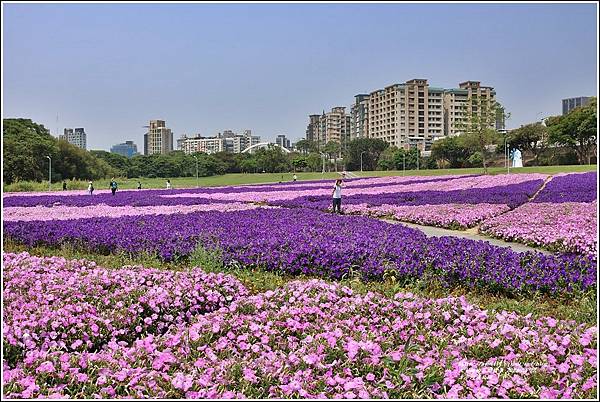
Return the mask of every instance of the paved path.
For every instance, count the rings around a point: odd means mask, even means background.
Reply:
[[[402,224],[409,227],[418,229],[425,233],[427,236],[432,237],[451,236],[475,240],[483,240],[497,246],[510,248],[515,251],[520,252],[534,251],[549,255],[554,254],[551,252],[546,250],[534,248],[519,243],[507,242],[478,234],[473,229],[465,231],[453,230],[429,226],[426,226],[389,219],[380,219],[386,222],[396,224]]]

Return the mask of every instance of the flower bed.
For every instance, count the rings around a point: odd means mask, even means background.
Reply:
[[[553,178],[535,198],[532,202],[523,205],[505,214],[487,219],[483,223],[480,228],[481,233],[511,241],[517,241],[558,251],[580,253],[596,257],[597,227],[596,172],[591,173],[562,175]]]
[[[390,299],[374,293],[359,295],[344,287],[315,280],[289,283],[283,288],[235,301],[230,306],[199,317],[190,325],[179,325],[163,336],[138,339],[133,345],[111,344],[99,352],[31,352],[17,368],[4,365],[4,394],[10,398],[52,397],[91,398],[349,398],[595,398],[597,382],[597,333],[595,328],[547,317],[538,319],[513,313],[485,311],[468,304],[464,298],[425,299],[403,292]]]
[[[130,343],[139,337],[164,333],[171,325],[181,325],[189,321],[192,316],[216,310],[248,292],[234,277],[222,274],[208,274],[197,268],[179,272],[139,267],[125,267],[113,270],[99,267],[92,261],[78,260],[67,260],[58,257],[44,258],[31,256],[27,253],[15,254],[3,254],[4,275],[3,294],[3,338],[4,358],[7,362],[14,363],[22,360],[28,351],[40,352],[60,349],[68,352],[98,351],[110,342],[121,342]]]
[[[295,274],[319,275],[336,278],[358,273],[365,279],[381,279],[386,271],[394,272],[401,280],[412,281],[418,279],[436,280],[448,285],[457,284],[519,293],[534,290],[553,292],[571,291],[575,288],[587,289],[596,285],[596,265],[590,258],[575,256],[545,256],[539,253],[517,253],[507,248],[493,246],[486,242],[451,237],[427,238],[421,231],[360,216],[339,216],[301,208],[293,209],[260,209],[232,212],[215,212],[111,218],[96,218],[62,221],[5,222],[4,233],[7,238],[31,246],[40,244],[54,246],[67,244],[102,253],[126,252],[136,255],[143,253],[156,254],[166,261],[189,256],[199,243],[205,249],[221,252],[224,264],[238,264],[244,267],[258,267]]]

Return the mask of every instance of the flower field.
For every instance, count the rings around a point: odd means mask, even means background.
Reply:
[[[505,214],[485,220],[480,229],[482,233],[512,241],[517,241],[565,252],[581,253],[594,256],[598,253],[596,248],[597,236],[597,175],[594,171],[589,173],[561,175],[554,176],[532,202],[523,205]]]
[[[156,281],[149,269],[124,267],[124,277],[133,276],[133,281],[119,279],[90,262],[9,254],[3,257],[9,274],[4,284],[10,288],[4,343],[28,353],[12,353],[4,362],[4,393],[8,398],[59,397],[259,398],[272,397],[394,398],[413,397],[440,398],[540,397],[593,398],[597,381],[597,329],[551,318],[536,319],[508,312],[491,313],[468,304],[464,298],[423,299],[408,293],[398,293],[392,300],[375,293],[355,294],[349,288],[317,280],[292,282],[276,290],[248,297],[235,279],[222,275],[207,275],[196,269]],[[108,329],[122,318],[122,310],[148,312],[142,322],[121,322],[116,335]],[[28,302],[44,306],[38,317],[22,317],[21,311]],[[127,296],[128,287],[139,287],[141,295]],[[89,277],[81,287],[72,286],[79,281],[72,275]],[[33,283],[46,289],[31,289]],[[150,277],[134,280],[137,274]],[[160,330],[161,322],[170,327]]]
[[[538,174],[360,178],[345,181],[341,215],[331,214],[332,181],[323,181],[186,189],[103,192],[90,196],[82,192],[7,194],[3,197],[4,238],[24,248],[42,247],[60,256],[62,247],[98,256],[126,256],[134,265],[104,267],[89,259],[35,256],[25,253],[3,253],[3,394],[10,398],[478,398],[594,398],[597,393],[597,324],[478,306],[467,301],[466,292],[517,300],[541,297],[554,303],[595,293],[597,286],[596,173],[547,175]],[[556,253],[524,252],[455,236],[429,237],[418,229],[387,222],[378,217],[454,229],[477,228],[482,234],[551,249]],[[248,285],[240,271],[254,275],[263,272],[283,275],[286,284],[265,292]],[[212,273],[191,263],[202,252],[213,257],[216,269],[234,274]],[[386,296],[368,288],[391,280],[403,289]],[[410,291],[427,285],[443,290],[442,298],[417,295]],[[339,283],[350,280],[365,284],[366,292],[358,292]],[[138,261],[147,256],[164,268],[143,266]]]

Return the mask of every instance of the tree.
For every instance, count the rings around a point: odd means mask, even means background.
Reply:
[[[7,185],[16,181],[44,181],[48,179],[49,162],[46,156],[50,156],[52,160],[52,181],[74,178],[95,179],[107,177],[116,173],[108,164],[94,156],[89,152],[52,136],[44,126],[36,123],[29,119],[3,119],[3,180]]]
[[[299,151],[304,155],[306,155],[310,153],[311,152],[316,152],[317,150],[317,146],[315,142],[310,140],[305,139],[301,139],[303,140],[299,140],[295,145],[295,148]]]
[[[457,125],[462,132],[460,136],[461,143],[473,152],[480,152],[484,171],[487,175],[487,163],[489,156],[489,147],[499,142],[500,136],[496,129],[496,123],[499,119],[506,120],[508,116],[502,106],[494,100],[473,96],[468,101],[463,111],[465,112],[465,119]]]
[[[534,156],[536,165],[538,163],[539,155],[545,150],[545,141],[548,137],[547,128],[542,123],[538,122],[539,123],[528,124],[520,127],[509,132],[507,136],[507,142],[510,144],[511,148],[515,148],[523,151],[532,153]]]
[[[262,148],[256,151],[255,158],[260,171],[264,170],[264,171],[272,173],[281,172],[289,172],[291,169],[291,163],[288,159],[287,156],[281,148],[277,146],[270,146],[267,148]]]
[[[375,170],[377,167],[379,159],[382,153],[389,147],[388,143],[380,139],[370,138],[359,138],[349,142],[347,148],[347,168],[350,170],[356,170],[360,169],[361,153],[363,156],[362,158],[363,162],[363,170]]]
[[[590,164],[592,156],[596,148],[597,134],[597,100],[594,96],[587,105],[573,109],[568,114],[547,119],[546,123],[549,133],[549,142],[567,147],[573,149],[577,154],[580,164]]]
[[[311,152],[306,158],[306,160],[307,166],[310,171],[317,172],[322,170],[322,157],[319,153],[313,152]]]
[[[335,161],[335,170],[337,173],[337,159],[339,158],[341,150],[341,145],[339,142],[335,141],[330,141],[323,147],[322,151],[326,154],[327,154],[329,159],[334,159]]]
[[[396,153],[400,150],[395,146],[390,146],[384,150],[380,155],[379,160],[378,158],[377,168],[381,170],[392,170],[396,169]]]
[[[459,168],[464,167],[466,158],[468,158],[470,153],[468,149],[463,145],[457,136],[453,137],[447,137],[433,142],[431,149],[431,158],[436,161],[438,166],[441,168]]]
[[[294,171],[301,170],[307,167],[307,158],[304,156],[297,156],[292,159],[292,166],[294,167]]]

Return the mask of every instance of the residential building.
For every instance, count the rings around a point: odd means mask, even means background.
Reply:
[[[572,110],[578,107],[584,106],[590,102],[591,98],[592,97],[587,97],[583,96],[585,97],[579,97],[563,99],[562,102],[562,114],[565,115],[571,111]]]
[[[443,88],[430,87],[426,79],[414,79],[401,84],[394,84],[379,90],[370,93],[368,103],[368,138],[378,138],[398,147],[415,147],[421,144],[428,147],[437,138],[443,136],[443,96],[444,92]]]
[[[68,128],[64,128],[64,135],[59,135],[59,139],[61,139],[82,149],[86,149],[87,143],[87,138],[84,128],[74,128],[76,129]]]
[[[466,121],[467,116],[477,113],[477,105],[470,101],[476,98],[480,102],[494,102],[496,93],[493,87],[481,86],[480,81],[466,81],[459,84],[459,89],[446,89],[444,95],[444,110],[445,114],[444,135],[448,135],[452,136],[460,134]],[[496,117],[494,128],[499,129],[504,129],[505,122],[504,117],[499,114]]]
[[[275,143],[282,147],[288,149],[289,151],[291,147],[289,138],[288,140],[286,136],[287,135],[282,134],[277,136],[276,139]]]
[[[324,110],[322,115],[309,115],[310,121],[307,130],[307,138],[317,144],[318,149],[324,147],[327,143],[332,141],[340,143],[342,147],[345,147],[350,139],[351,117],[345,113],[345,107],[335,107],[329,112],[325,114]],[[319,116],[317,120],[314,116]]]
[[[148,133],[145,133],[144,136],[144,144],[143,153],[144,155],[148,155]]]
[[[148,131],[147,150],[147,155],[156,154],[166,154],[173,151],[173,135],[170,129],[166,127],[165,121],[161,120],[151,120]]]
[[[138,154],[137,148],[136,144],[131,141],[127,141],[124,143],[117,144],[112,146],[110,152],[125,156],[129,158],[133,156]]]
[[[212,137],[204,137],[200,136],[192,137],[188,137],[183,134],[177,142],[179,149],[183,151],[186,154],[190,154],[200,152],[211,154],[225,151],[225,139],[218,136]]]
[[[306,134],[306,138],[309,142],[310,141],[316,142],[318,137],[319,125],[319,123],[321,115],[317,114],[313,114],[315,115],[309,115],[309,123],[307,127]]]
[[[358,138],[364,138],[368,137],[368,112],[369,94],[359,94],[355,96],[355,103],[351,107],[351,114],[350,112],[351,119],[350,140]]]

